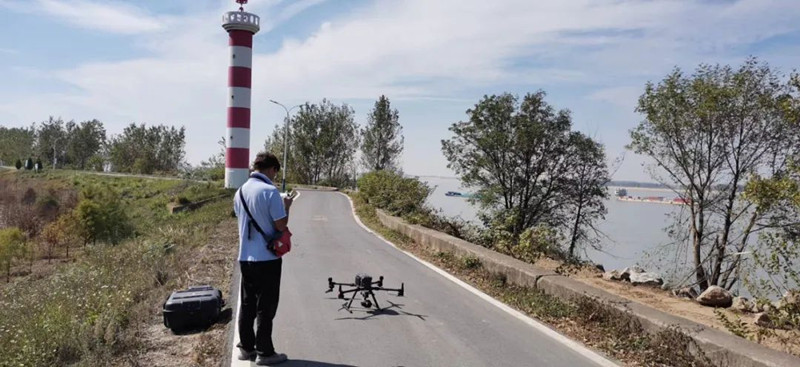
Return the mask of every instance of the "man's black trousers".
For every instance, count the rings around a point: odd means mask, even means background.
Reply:
[[[273,319],[276,313],[279,301],[282,258],[277,260],[254,262],[240,262],[241,276],[241,302],[238,322],[240,341],[239,347],[249,352],[255,349],[259,355],[269,356],[275,353],[272,337]],[[254,333],[253,322],[257,320],[256,330]]]

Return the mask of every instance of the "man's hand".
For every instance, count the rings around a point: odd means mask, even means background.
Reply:
[[[288,197],[284,197],[283,200],[284,207],[287,211],[290,208],[293,202],[293,197],[287,196]]]

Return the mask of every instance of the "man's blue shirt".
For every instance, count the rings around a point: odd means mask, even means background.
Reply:
[[[279,190],[274,185],[269,178],[259,172],[253,172],[250,177],[239,189],[242,193],[253,218],[267,235],[271,237],[276,233],[274,222],[287,216]],[[255,228],[255,226],[249,225],[249,218],[240,202],[240,195],[237,190],[234,200],[234,210],[238,219],[239,233],[239,261],[247,261],[251,262],[277,260],[276,256],[266,248],[267,242]],[[256,176],[266,181],[259,180]]]

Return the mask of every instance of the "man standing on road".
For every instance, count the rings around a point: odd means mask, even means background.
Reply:
[[[282,199],[279,191],[273,183],[281,167],[277,157],[270,153],[259,153],[253,163],[253,171],[248,179],[237,192],[234,199],[234,209],[238,218],[240,251],[238,259],[241,271],[241,286],[240,290],[241,302],[238,322],[240,342],[237,346],[240,350],[239,360],[253,360],[257,356],[256,365],[269,365],[284,362],[288,357],[284,354],[275,352],[272,337],[273,319],[276,313],[279,300],[282,260],[266,248],[276,231],[286,231],[288,223],[288,215],[293,199],[289,197]],[[256,223],[268,238],[264,238],[255,227]],[[257,331],[254,331],[254,320],[257,320]],[[243,205],[247,205],[249,216]]]

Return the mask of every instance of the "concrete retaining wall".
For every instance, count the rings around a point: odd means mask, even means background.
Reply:
[[[378,218],[384,226],[406,235],[418,243],[442,252],[450,252],[459,257],[472,256],[480,259],[482,266],[492,272],[504,274],[509,282],[518,285],[539,288],[547,293],[567,300],[580,296],[590,296],[620,310],[628,312],[639,320],[646,330],[653,332],[672,326],[677,326],[687,335],[693,338],[711,359],[721,366],[740,367],[800,367],[800,359],[789,354],[780,352],[689,320],[657,310],[651,307],[625,299],[600,289],[550,271],[537,268],[530,264],[431,229],[409,224],[403,220],[378,210]]]

